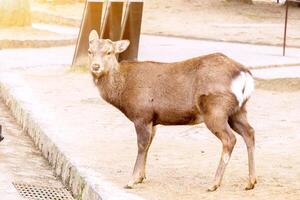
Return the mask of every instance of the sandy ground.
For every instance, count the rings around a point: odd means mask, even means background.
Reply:
[[[207,39],[227,41],[233,41],[264,44],[281,45],[283,38],[283,30],[285,9],[283,5],[276,4],[276,1],[267,0],[263,1],[255,1],[253,5],[242,4],[238,3],[229,3],[223,0],[170,0],[166,1],[156,0],[145,0],[142,28],[142,33],[147,34],[153,34],[179,36],[183,37]],[[70,5],[63,5],[55,6],[47,4],[42,4],[32,3],[32,10],[62,16],[68,18],[80,19],[82,16],[83,4],[78,3]],[[299,8],[295,7],[291,7],[289,11],[288,36],[288,43],[291,46],[300,46],[300,15]]]
[[[258,180],[257,188],[251,191],[243,191],[248,175],[246,148],[241,138],[237,135],[238,141],[227,169],[222,186],[218,191],[211,193],[206,193],[206,188],[212,180],[218,163],[222,144],[202,125],[194,126],[159,126],[157,134],[151,147],[148,163],[148,177],[145,183],[128,192],[140,195],[146,199],[252,199],[298,199],[300,194],[300,161],[299,157],[300,147],[299,122],[300,92],[299,88],[288,91],[286,80],[282,80],[277,85],[272,83],[272,89],[268,85],[268,81],[259,81],[258,87],[249,103],[249,118],[256,131],[256,164]],[[76,73],[59,69],[35,69],[22,72],[26,81],[42,102],[47,104],[49,109],[57,115],[57,122],[64,120],[56,125],[62,129],[63,135],[53,137],[64,137],[66,141],[60,141],[68,145],[65,153],[71,153],[77,158],[78,164],[100,173],[117,187],[122,188],[126,183],[131,173],[136,154],[136,141],[133,126],[121,113],[101,100],[96,90],[92,85],[90,76],[84,72]],[[62,127],[72,127],[69,132]]]
[[[257,87],[265,90],[287,92],[291,92],[300,91],[300,79],[298,78],[281,78],[279,79],[275,79],[267,80],[259,79],[256,81],[256,85]]]

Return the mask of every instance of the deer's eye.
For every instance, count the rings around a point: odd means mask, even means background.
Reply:
[[[113,53],[111,52],[107,52],[107,55],[111,55]]]

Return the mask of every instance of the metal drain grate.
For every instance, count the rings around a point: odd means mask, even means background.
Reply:
[[[32,184],[14,183],[13,184],[20,194],[23,197],[27,200],[74,200],[73,198],[68,191],[64,188],[59,188],[43,186],[31,185]]]

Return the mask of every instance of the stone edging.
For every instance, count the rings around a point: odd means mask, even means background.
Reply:
[[[23,130],[27,132],[34,142],[35,146],[41,151],[43,156],[47,159],[55,172],[57,176],[61,177],[63,184],[70,189],[74,197],[79,200],[96,200],[105,199],[114,200],[142,200],[140,197],[127,193],[117,188],[114,188],[111,183],[100,180],[93,180],[93,177],[87,177],[84,171],[79,169],[74,164],[57,145],[53,141],[49,136],[53,130],[49,129],[45,123],[38,119],[39,115],[43,115],[47,112],[46,108],[41,107],[38,101],[34,97],[33,93],[29,88],[24,86],[25,84],[21,77],[10,73],[2,73],[0,76],[0,98],[2,98],[11,111],[13,115],[21,126]]]

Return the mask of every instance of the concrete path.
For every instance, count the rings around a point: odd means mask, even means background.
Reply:
[[[79,28],[72,27],[66,26],[55,25],[39,23],[34,23],[33,22],[32,27],[37,29],[44,30],[52,32],[66,35],[75,37],[76,39],[79,33]]]
[[[265,66],[300,65],[300,49],[294,48],[287,48],[287,56],[284,57],[281,55],[282,51],[281,47],[257,45],[253,45],[234,43],[217,42],[177,38],[171,37],[162,37],[158,36],[142,35],[141,38],[140,47],[139,60],[150,60],[166,62],[172,62],[182,60],[201,55],[217,52],[221,52],[249,67],[255,68]],[[11,68],[20,68],[44,66],[55,65],[71,65],[75,47],[73,46],[67,46],[65,47],[42,48],[38,49],[18,49],[0,50],[0,70]]]
[[[257,78],[265,79],[269,79],[288,78],[300,78],[300,64],[299,66],[287,67],[266,68],[264,69],[255,69],[251,71],[253,75]]]
[[[209,41],[171,37],[147,35],[142,35],[141,39],[139,57],[140,60],[151,60],[167,62],[172,62],[215,52],[221,52],[249,67],[272,66],[289,65],[297,63],[300,64],[300,48],[286,48],[286,56],[282,56],[282,47],[259,45],[254,45],[238,43]],[[48,31],[76,38],[79,32],[79,28],[60,25],[56,25],[37,23],[33,23],[33,27],[39,29]],[[71,47],[73,53],[75,47]],[[60,55],[58,48],[56,53]],[[70,52],[65,50],[64,50],[64,52]]]
[[[55,177],[53,171],[47,161],[42,156],[39,150],[37,150],[33,143],[31,138],[27,134],[23,132],[21,127],[18,125],[8,109],[3,102],[0,98],[0,122],[5,139],[0,144],[0,200],[18,200],[24,199],[19,194],[13,184],[14,183],[30,184],[33,185],[60,188],[64,187],[58,178]]]
[[[296,48],[288,48],[287,53],[285,57],[282,56],[282,48],[280,47],[259,45],[254,45],[235,43],[218,42],[197,40],[177,38],[152,36],[144,35],[141,39],[140,56],[138,57],[142,60],[152,60],[169,62],[181,60],[201,55],[217,52],[221,52],[241,63],[246,66],[255,68],[256,67],[277,65],[300,64],[300,49]]]
[[[65,65],[70,66],[72,61],[72,57],[74,52],[74,46],[68,46],[64,47],[43,48],[35,49],[12,49],[0,50],[0,71],[5,71],[15,69],[24,69],[41,67],[48,66],[60,66]]]

